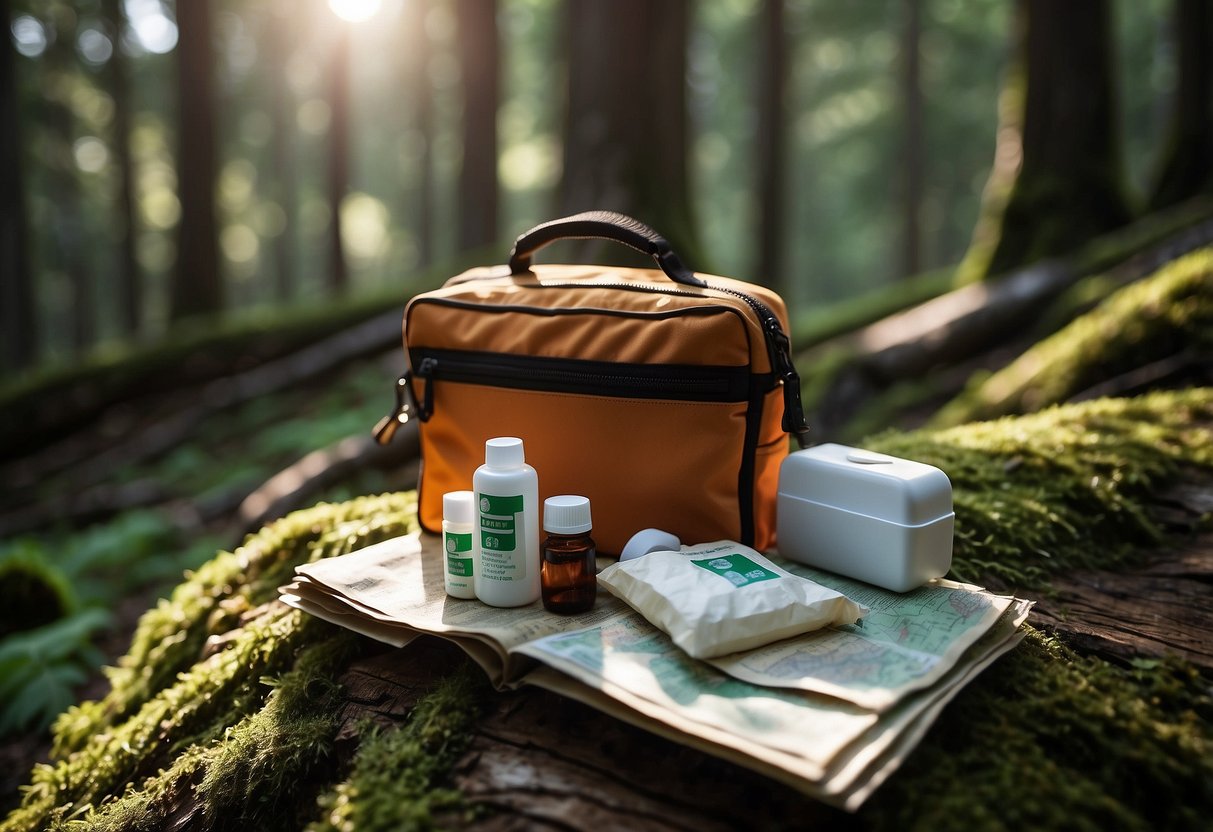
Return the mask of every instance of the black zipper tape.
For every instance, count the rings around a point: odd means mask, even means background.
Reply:
[[[424,422],[432,415],[434,382],[456,382],[503,388],[611,397],[716,402],[739,402],[749,400],[756,377],[746,366],[720,366],[626,363],[505,354],[493,352],[416,348],[409,353],[414,378],[426,380],[424,399],[417,408],[417,416]],[[775,384],[773,375],[763,374],[757,379],[769,389]]]

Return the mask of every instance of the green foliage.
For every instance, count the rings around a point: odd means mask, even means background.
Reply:
[[[1207,830],[1213,799],[1213,700],[1206,682],[1192,666],[1175,659],[1126,669],[1091,657],[1082,657],[1029,628],[1027,639],[961,692],[898,775],[892,778],[863,810],[859,816],[875,830],[1011,830],[1036,829],[1109,830]]]
[[[1147,509],[1184,465],[1213,469],[1213,389],[1194,389],[1175,392],[1160,392],[1133,399],[1109,399],[1052,408],[1035,414],[943,430],[880,434],[865,442],[865,447],[939,466],[952,480],[956,522],[952,574],[962,580],[998,586],[1039,587],[1049,576],[1080,568],[1114,568],[1129,562],[1137,550],[1158,540],[1160,534]]]
[[[0,703],[0,736],[35,727],[45,727],[58,714],[75,701],[75,689],[103,659],[90,641],[97,631],[110,625],[110,617],[104,610],[89,608],[42,626],[11,634],[0,643]]]
[[[42,730],[75,699],[73,688],[83,682],[104,660],[93,644],[101,631],[110,627],[111,617],[108,611],[129,593],[178,579],[184,567],[201,561],[196,545],[208,545],[204,537],[173,552],[177,534],[158,513],[133,510],[109,522],[75,534],[53,535],[44,539],[23,537],[0,546],[0,596],[6,600],[0,615],[0,666],[7,672],[0,674],[0,737],[19,730]]]
[[[1206,358],[1213,354],[1213,248],[1203,248],[1170,263],[1149,278],[1118,291],[1093,310],[1036,345],[992,376],[977,379],[956,399],[936,414],[932,424],[943,426],[1033,410],[1063,401],[1100,381],[1187,350]]]
[[[488,685],[478,668],[468,662],[417,703],[404,727],[385,730],[376,728],[368,731],[359,748],[349,777],[319,799],[324,817],[308,827],[309,832],[370,832],[398,830],[425,830],[438,828],[438,813],[448,814],[464,808],[458,792],[439,785],[468,743],[471,728],[475,725]]]

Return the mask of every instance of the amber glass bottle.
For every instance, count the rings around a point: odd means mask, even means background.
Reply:
[[[549,611],[565,614],[585,612],[592,608],[596,597],[596,546],[590,535],[592,528],[589,499],[582,496],[562,495],[545,499],[543,525],[547,536],[541,546],[541,596],[544,607]]]

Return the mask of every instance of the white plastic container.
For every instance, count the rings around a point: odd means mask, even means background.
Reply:
[[[499,437],[486,441],[486,461],[473,474],[473,487],[478,515],[477,543],[478,551],[475,595],[484,603],[498,607],[522,606],[540,598],[539,511],[537,474],[532,466],[526,465],[522,440],[514,437]]]
[[[444,580],[446,593],[454,598],[467,599],[476,599],[474,586],[476,553],[475,540],[476,502],[472,491],[452,491],[443,495]]]
[[[946,474],[934,466],[835,444],[825,444],[790,454],[781,465],[777,509],[777,550],[784,557],[903,593],[947,573],[951,565],[954,519],[951,484]]]

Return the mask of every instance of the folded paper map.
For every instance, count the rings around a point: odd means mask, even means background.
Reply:
[[[693,660],[635,611],[602,590],[592,611],[571,617],[549,613],[538,603],[508,610],[447,596],[444,589],[439,537],[412,534],[297,568],[296,580],[280,590],[284,601],[319,617],[398,647],[424,632],[458,643],[500,689],[529,683],[568,696],[651,731],[766,774],[818,798],[853,811],[899,766],[948,702],[968,681],[1015,644],[1032,603],[947,581],[937,581],[907,594],[892,593],[782,560],[784,569],[838,590],[872,610],[859,624],[827,629],[706,662]]]

